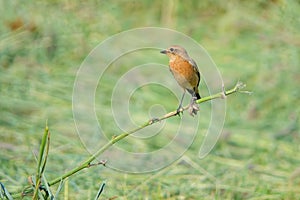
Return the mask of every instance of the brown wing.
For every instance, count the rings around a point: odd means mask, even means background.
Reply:
[[[194,70],[196,73],[198,77],[198,81],[197,86],[198,88],[200,80],[200,75],[199,70],[195,61],[191,58],[188,59],[188,60],[191,65],[192,65]]]

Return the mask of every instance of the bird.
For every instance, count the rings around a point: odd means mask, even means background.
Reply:
[[[196,100],[201,99],[198,88],[200,81],[200,73],[196,63],[192,58],[190,58],[185,48],[181,46],[177,45],[173,45],[159,52],[165,54],[169,57],[169,68],[174,77],[177,82],[183,89],[183,94],[180,101],[176,114],[180,115],[183,111],[182,103],[187,90],[192,96],[191,101],[189,107],[189,112],[192,116],[196,115],[199,110],[198,106],[195,102]]]

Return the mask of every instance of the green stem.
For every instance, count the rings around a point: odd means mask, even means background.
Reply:
[[[123,133],[115,137],[111,140],[105,145],[96,152],[80,165],[77,167],[68,172],[61,176],[49,182],[49,184],[50,186],[55,184],[76,173],[79,171],[83,170],[82,169],[90,167],[91,162],[93,161],[100,155],[104,152],[115,143],[121,140],[131,134],[149,125],[149,123],[147,123],[129,132],[125,133]]]
[[[61,181],[82,170],[91,166],[91,162],[93,161],[115,143],[132,134],[148,126],[158,122],[165,119],[169,118],[178,114],[177,111],[173,111],[159,118],[153,119],[150,120],[139,127],[128,132],[123,133],[115,137],[114,137],[105,145],[96,152],[81,164],[68,172],[67,172],[61,176],[56,178],[53,180],[49,182],[49,186],[51,186]],[[197,105],[198,104],[215,99],[220,98],[224,98],[229,95],[239,91],[246,86],[242,82],[238,82],[235,87],[229,90],[220,92],[210,96],[204,97],[196,101]],[[187,106],[183,108],[185,110],[189,107]],[[29,186],[25,188],[29,190]]]
[[[50,186],[55,184],[59,182],[85,168],[89,167],[91,162],[93,161],[115,143],[121,140],[129,135],[138,131],[152,124],[157,122],[171,117],[177,114],[177,112],[173,111],[159,118],[154,120],[150,120],[139,127],[128,132],[124,133],[121,134],[115,137],[111,140],[85,161],[82,164],[63,175],[49,182]],[[212,100],[218,98],[223,98],[238,91],[244,87],[246,86],[242,83],[238,82],[235,87],[227,91],[223,91],[216,94],[199,99],[196,103],[200,104],[201,103]]]

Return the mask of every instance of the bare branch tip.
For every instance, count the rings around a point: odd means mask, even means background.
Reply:
[[[235,90],[238,91],[246,87],[246,84],[240,81],[238,81],[235,87]]]
[[[244,93],[250,95],[252,94],[252,91],[242,90],[242,89],[246,87],[246,84],[240,81],[238,81],[235,87],[235,91],[239,92],[240,93]]]
[[[244,93],[250,95],[254,94],[253,93],[252,91],[239,91],[239,93]]]

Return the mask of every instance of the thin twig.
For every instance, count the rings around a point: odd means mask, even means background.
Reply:
[[[106,144],[96,152],[78,166],[67,172],[61,176],[60,176],[49,182],[49,186],[51,186],[62,181],[63,180],[80,171],[83,169],[93,166],[100,165],[101,163],[104,167],[106,162],[102,161],[98,163],[94,164],[91,164],[96,158],[104,152],[110,147],[117,142],[134,133],[146,127],[158,122],[169,118],[175,116],[179,114],[178,111],[172,111],[158,118],[151,119],[140,126],[130,131],[126,132],[114,137]],[[226,91],[224,85],[221,92],[214,94],[210,96],[204,97],[196,101],[197,105],[198,104],[215,99],[219,98],[223,98],[234,93],[239,92],[245,93],[249,94],[250,92],[240,90],[242,89],[247,85],[243,84],[245,83],[239,82],[231,89]],[[188,109],[189,106],[186,106],[182,108],[182,112]],[[29,186],[22,191],[29,190],[30,188]]]

